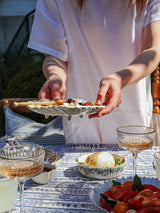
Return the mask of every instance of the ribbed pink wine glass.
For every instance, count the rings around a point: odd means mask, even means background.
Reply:
[[[117,129],[117,134],[119,143],[119,147],[120,147],[127,150],[131,152],[133,157],[133,176],[137,175],[136,174],[137,159],[138,153],[139,153],[144,150],[152,148],[155,137],[155,133],[156,131],[154,128],[145,126],[134,125],[130,125],[128,126],[122,126],[118,128]]]
[[[40,146],[34,145],[17,145],[15,146],[5,147],[2,149],[0,149],[0,174],[3,176],[12,178],[17,180],[19,185],[20,199],[20,213],[25,213],[24,200],[24,184],[26,180],[27,179],[31,177],[35,176],[39,174],[43,171],[44,163],[45,150]]]

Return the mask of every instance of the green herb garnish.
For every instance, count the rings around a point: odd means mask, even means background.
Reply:
[[[122,159],[114,157],[115,165],[116,166],[123,164],[125,160],[123,159],[125,158],[120,158]]]
[[[139,176],[137,175],[135,175],[133,182],[133,187],[132,187],[134,191],[137,190],[139,191],[140,190],[142,186],[142,182]]]
[[[121,183],[115,180],[112,180],[113,185],[121,185]]]
[[[104,199],[113,209],[114,205],[118,202],[117,201],[103,194],[100,194],[103,200]]]

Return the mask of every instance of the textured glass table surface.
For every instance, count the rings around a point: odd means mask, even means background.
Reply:
[[[111,153],[116,153],[122,155],[126,157],[127,163],[124,171],[122,177],[126,177],[132,176],[132,155],[127,151],[120,149],[118,145],[110,145],[112,144],[104,145],[97,144],[99,145],[49,145],[44,147],[55,150],[61,155],[61,159],[58,164],[55,176],[52,181],[45,185],[39,185],[33,182],[31,179],[26,181],[25,186],[25,199],[26,213],[53,213],[90,213],[88,212],[97,213],[101,211],[97,207],[93,205],[89,198],[89,193],[93,188],[99,184],[103,184],[105,180],[100,180],[90,179],[83,176],[79,173],[78,169],[78,165],[76,159],[80,156],[86,153],[90,153],[100,151],[107,151]],[[137,161],[137,174],[141,177],[156,178],[156,173],[152,166],[153,156],[155,152],[160,150],[160,147],[153,147],[152,149],[146,150],[139,153]],[[14,213],[19,213],[19,192],[17,196]]]

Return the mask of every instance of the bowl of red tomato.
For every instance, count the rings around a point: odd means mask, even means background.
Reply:
[[[160,213],[160,186],[159,182],[157,178],[140,178],[139,176],[135,175],[135,177],[121,178],[114,180],[104,181],[104,184],[100,184],[97,186],[90,192],[89,197],[93,204],[103,212],[110,213]]]

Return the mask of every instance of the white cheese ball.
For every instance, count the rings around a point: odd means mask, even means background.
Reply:
[[[105,151],[101,152],[94,153],[88,156],[85,161],[85,165],[92,167],[102,168],[106,168],[115,166],[115,163],[113,155]]]

